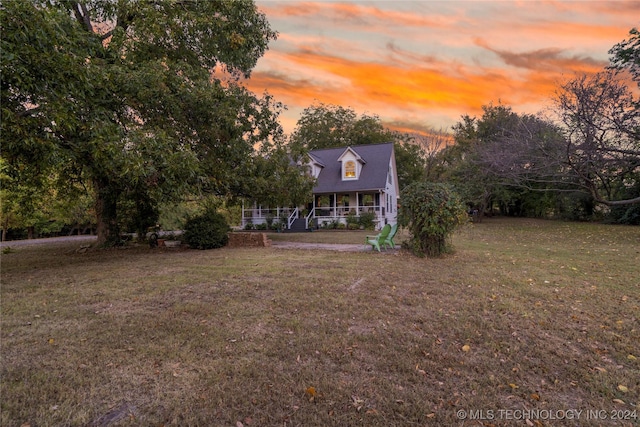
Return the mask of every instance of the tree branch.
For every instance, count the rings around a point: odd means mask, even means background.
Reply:
[[[100,40],[103,41],[107,39],[113,35],[114,30],[111,30],[106,33],[100,36]]]
[[[87,31],[93,33],[94,31],[91,22],[89,14],[85,4],[77,2],[73,6],[73,10],[76,18],[79,23],[84,26]]]
[[[640,197],[635,197],[637,198],[623,200],[609,201],[610,200],[595,199],[596,202],[609,206],[616,206],[629,205],[633,204],[640,203]]]
[[[40,107],[38,106],[36,107],[27,109],[16,114],[16,117],[21,118],[33,115],[37,113],[40,109]]]

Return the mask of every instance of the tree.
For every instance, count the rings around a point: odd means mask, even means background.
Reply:
[[[424,171],[422,174],[423,178],[428,181],[437,181],[443,172],[443,165],[441,160],[440,152],[450,146],[454,143],[453,135],[443,130],[435,130],[424,134],[410,134],[411,142],[420,147],[421,156],[424,161]]]
[[[466,210],[460,198],[449,185],[441,183],[416,182],[405,188],[402,195],[399,222],[403,227],[408,227],[411,236],[405,245],[416,255],[434,257],[446,253],[450,248],[449,240],[452,232],[467,220]]]
[[[491,211],[493,205],[497,205],[502,213],[521,216],[543,216],[553,208],[553,200],[546,193],[555,192],[562,187],[566,187],[566,177],[558,175],[562,169],[561,160],[562,138],[558,130],[552,123],[534,115],[524,115],[516,113],[508,106],[500,105],[490,105],[482,107],[484,112],[481,118],[463,116],[462,121],[454,126],[456,144],[449,146],[441,152],[441,179],[452,181],[471,208],[475,206],[480,212]]]
[[[364,114],[360,116],[352,109],[334,105],[326,105],[322,103],[308,107],[304,110],[290,139],[290,143],[295,146],[302,146],[309,150],[335,147],[394,142],[394,151],[398,172],[398,182],[400,190],[409,184],[424,178],[425,170],[425,154],[421,145],[414,142],[414,137],[386,129],[381,122],[378,116]]]
[[[566,141],[563,161],[567,169],[567,173],[572,175],[579,186],[593,197],[595,202],[609,206],[626,205],[640,203],[640,193],[630,194],[630,189],[634,187],[640,178],[640,110],[632,92],[615,70],[609,69],[591,76],[581,74],[563,84],[557,92],[554,100],[555,110],[558,115]]]
[[[633,79],[638,85],[640,88],[640,31],[636,28],[632,28],[630,31],[630,36],[628,40],[624,40],[613,47],[608,53],[613,56],[610,59],[610,68],[617,70],[627,70],[630,72]]]
[[[94,192],[99,244],[109,244],[118,240],[119,230],[118,206],[127,200],[145,200],[139,207],[144,211],[163,201],[200,191],[229,195],[251,193],[257,154],[266,155],[281,142],[282,132],[277,121],[280,106],[270,97],[257,98],[232,79],[224,83],[212,74],[212,70],[223,67],[231,76],[249,76],[252,68],[276,35],[252,1],[104,1],[96,0],[84,2],[53,0],[49,2],[3,2],[0,8],[3,75],[1,91],[2,113],[3,155],[10,167],[9,175],[24,168],[32,169],[34,177],[52,169],[66,176],[67,181],[83,180]]]
[[[306,146],[310,150],[353,145],[370,144],[388,142],[393,139],[392,133],[384,129],[378,117],[363,114],[360,118],[353,109],[335,105],[328,105],[320,103],[309,107],[304,110],[291,137],[292,142]]]

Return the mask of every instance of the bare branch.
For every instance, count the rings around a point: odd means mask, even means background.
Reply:
[[[640,197],[636,197],[636,198],[624,200],[619,200],[613,201],[602,199],[596,199],[596,202],[609,206],[620,206],[627,205],[636,204],[640,203]]]

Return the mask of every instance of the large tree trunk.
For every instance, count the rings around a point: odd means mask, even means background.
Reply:
[[[119,191],[113,186],[109,185],[108,179],[94,179],[95,197],[95,206],[97,225],[97,244],[100,246],[116,246],[120,241],[120,232],[117,220],[117,202]]]

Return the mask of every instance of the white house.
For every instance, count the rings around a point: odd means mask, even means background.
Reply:
[[[255,206],[250,209],[243,208],[242,226],[265,224],[280,221],[284,229],[299,230],[321,227],[329,223],[346,223],[346,218],[349,213],[358,216],[366,212],[374,214],[374,221],[378,229],[388,223],[397,223],[397,204],[399,193],[397,174],[393,143],[383,143],[314,150],[309,151],[308,171],[317,179],[313,191],[313,200],[303,207],[270,209],[262,206]]]

